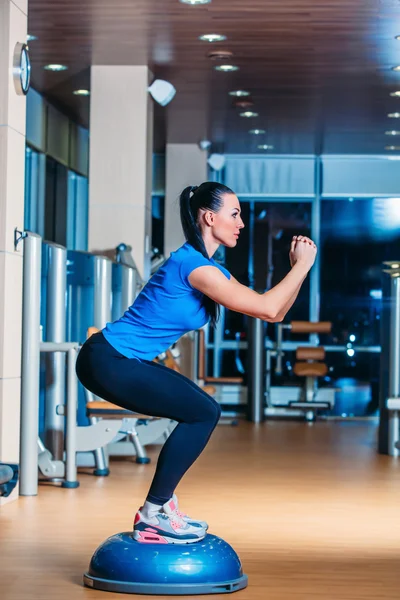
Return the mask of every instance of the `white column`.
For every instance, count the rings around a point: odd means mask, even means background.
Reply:
[[[146,279],[150,276],[151,234],[152,142],[153,138],[153,102],[148,91],[151,74],[146,66],[93,66],[91,72],[90,131],[89,194],[89,251],[98,252],[112,249],[122,242],[132,246],[133,256],[142,277]]]
[[[168,258],[171,252],[175,250],[185,242],[181,226],[179,210],[179,196],[183,189],[190,185],[198,185],[207,180],[207,153],[201,150],[197,144],[182,144],[168,143],[166,149],[166,186],[165,209],[164,246],[164,255]]]
[[[14,228],[23,229],[24,221],[25,123],[26,109],[26,98],[16,94],[12,74],[14,49],[17,42],[26,43],[27,23],[27,0],[0,0],[0,462],[19,463],[21,349],[22,299],[22,251],[14,251]],[[18,489],[7,499],[0,499],[0,504],[17,497]]]

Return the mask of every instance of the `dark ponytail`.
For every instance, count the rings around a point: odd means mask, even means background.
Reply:
[[[206,259],[210,259],[207,252],[198,222],[198,213],[200,209],[210,210],[216,213],[220,210],[223,204],[223,194],[234,194],[231,189],[222,184],[214,182],[206,182],[198,186],[190,186],[184,189],[180,196],[180,214],[183,231],[187,242],[203,255]],[[210,318],[211,324],[214,327],[219,317],[219,304],[204,294],[204,299],[203,304]]]

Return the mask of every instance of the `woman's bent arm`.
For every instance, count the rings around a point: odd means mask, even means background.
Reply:
[[[256,292],[234,280],[230,280],[215,266],[204,266],[194,269],[189,276],[189,281],[192,286],[228,309],[268,321],[276,321],[293,298],[293,302],[309,270],[306,264],[297,262],[283,280],[270,290],[262,294]]]

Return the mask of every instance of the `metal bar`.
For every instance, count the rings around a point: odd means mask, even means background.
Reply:
[[[393,277],[391,281],[391,295],[392,299],[390,332],[391,330],[390,343],[390,362],[389,385],[389,395],[392,397],[400,395],[400,372],[399,368],[400,364],[400,292],[399,277]]]
[[[136,297],[136,294],[138,283],[137,271],[134,268],[124,265],[122,275],[122,283],[121,302],[122,314],[132,305]]]
[[[78,388],[78,381],[76,376],[75,369],[77,355],[76,348],[68,349],[67,384],[66,439],[66,469],[65,480],[62,485],[69,488],[75,488],[79,486],[77,479],[76,450],[77,416]]]
[[[135,450],[136,456],[136,462],[140,464],[149,463],[150,459],[147,456],[145,449],[140,440],[136,427],[132,424],[133,425],[131,433],[129,434],[129,438],[133,445]]]
[[[103,256],[94,256],[95,263],[94,288],[94,326],[99,329],[103,329],[107,322],[111,321],[111,300],[112,278],[112,261]]]
[[[316,155],[312,154],[270,154],[266,155],[261,153],[247,154],[228,154],[223,154],[227,160],[231,158],[235,159],[242,158],[249,160],[258,160],[261,158],[264,160],[276,159],[280,160],[283,158],[295,159],[304,160],[314,159]]]
[[[55,244],[45,244],[45,250],[48,254],[47,293],[47,321],[46,333],[47,341],[56,342],[64,342],[66,338],[66,270],[67,252],[65,247]],[[65,357],[58,353],[54,353],[48,358],[46,365],[50,376],[46,380],[52,382],[46,387],[45,418],[44,437],[46,446],[56,460],[62,460],[64,448],[64,417],[57,413],[57,406],[65,404]]]
[[[265,395],[267,407],[271,404],[270,394],[271,386],[271,358],[272,360],[271,352],[268,348],[266,351],[266,363],[265,384]],[[264,413],[265,415],[265,410]]]
[[[391,282],[391,309],[390,313],[389,368],[389,397],[400,397],[400,284],[399,277],[392,277]],[[394,445],[399,439],[399,411],[389,411],[388,436],[388,450],[390,455],[396,457],[400,455],[400,450]]]
[[[353,199],[368,200],[378,198],[383,198],[381,199],[397,197],[399,194],[382,194],[376,193],[372,195],[368,194],[346,193],[342,193],[334,194],[331,192],[328,194],[322,194],[321,197],[323,200],[330,201],[334,201],[339,200],[348,201],[351,197]]]
[[[68,352],[69,350],[76,349],[76,350],[80,348],[80,344],[77,342],[62,342],[58,343],[54,342],[42,342],[39,344],[40,352]]]
[[[353,348],[356,352],[363,353],[380,353],[381,351],[381,346],[356,346],[352,345],[352,350]],[[340,352],[345,351],[347,350],[347,346],[333,346],[329,345],[325,346],[324,344],[324,349],[328,352]]]
[[[220,308],[220,317],[215,327],[214,332],[214,338],[213,365],[213,377],[221,377],[221,372],[222,354],[221,347],[223,339],[224,332],[225,314],[225,307],[221,305]]]
[[[193,341],[192,364],[192,368],[193,380],[197,385],[199,382],[198,374],[199,348],[199,332],[200,331],[196,330],[193,333]]]
[[[280,203],[289,202],[293,202],[299,200],[299,199],[303,202],[313,202],[314,196],[313,194],[278,194],[256,193],[241,193],[239,191],[237,195],[240,201],[247,202],[256,199],[262,202],[282,202]]]
[[[366,155],[360,154],[361,155],[355,154],[326,154],[321,156],[327,161],[334,160],[342,160],[344,159],[348,161],[361,159],[364,160],[367,158],[369,160],[373,159],[374,160],[381,160],[388,161],[393,160],[394,157],[380,154],[369,154],[366,158]]]
[[[94,460],[96,468],[94,474],[100,476],[105,476],[109,474],[108,461],[105,451],[103,447],[97,447],[93,451]],[[85,395],[88,402],[94,402],[94,394],[85,387]],[[90,425],[95,425],[100,421],[95,417],[89,417]],[[83,450],[80,446],[77,450]],[[79,434],[79,428],[78,430],[78,436]]]
[[[319,250],[317,254],[315,262],[310,273],[310,292],[309,321],[314,322],[319,321],[320,315],[320,271],[321,267],[320,260],[321,252],[320,245],[321,237],[320,233],[321,229],[321,201],[322,179],[322,165],[320,157],[316,157],[315,162],[315,167],[314,190],[315,195],[311,211],[311,238],[315,243]],[[314,344],[318,344],[318,334],[310,334],[310,342]]]
[[[255,205],[253,201],[250,204],[249,227],[249,246],[248,263],[248,267],[249,287],[254,290],[254,249],[253,245],[254,239],[254,231],[255,209]]]
[[[250,344],[248,356],[249,360],[248,370],[249,372],[249,379],[248,386],[249,390],[248,401],[248,419],[254,423],[259,423],[264,420],[264,415],[265,383],[264,376],[265,362],[264,343],[265,329],[264,320],[253,318],[249,318],[249,332]]]
[[[40,298],[42,241],[40,236],[29,232],[24,239],[23,284],[22,350],[21,393],[20,459],[20,495],[27,496],[37,495],[38,485],[38,458],[37,445],[39,425],[39,391],[40,355],[39,351],[40,337]]]
[[[221,350],[226,350],[247,349],[248,345],[246,341],[237,342],[232,340],[225,340],[221,345]],[[352,347],[356,352],[365,353],[381,353],[381,346],[356,346],[352,345]],[[306,346],[310,346],[310,342],[296,342],[284,341],[281,346],[283,350],[295,350],[299,345]],[[347,350],[347,346],[343,345],[339,345],[335,346],[331,345],[324,346],[324,349],[328,352],[342,352]],[[274,349],[278,349],[275,343],[268,339],[265,339],[265,348]],[[213,349],[214,345],[210,343],[206,345],[207,350]]]
[[[277,341],[276,345],[277,351],[276,364],[275,373],[280,375],[282,373],[283,345],[283,326],[280,324],[278,324],[277,329]]]

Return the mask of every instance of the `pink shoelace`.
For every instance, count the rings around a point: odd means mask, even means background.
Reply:
[[[181,518],[185,518],[186,516],[185,514],[180,511],[181,510],[176,509],[174,512],[178,515],[177,516]]]
[[[181,524],[176,521],[171,519],[171,526],[175,529],[181,528]]]

